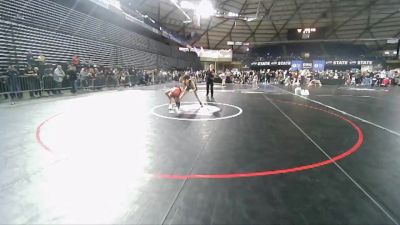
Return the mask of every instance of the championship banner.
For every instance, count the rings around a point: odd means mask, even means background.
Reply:
[[[324,71],[325,67],[325,60],[314,60],[313,63],[313,70],[316,71],[321,72],[319,71]]]
[[[291,66],[290,70],[293,71],[298,71],[303,69],[303,61],[299,60],[294,60],[291,62]]]
[[[196,51],[196,52],[200,58],[201,61],[210,61],[227,62],[231,62],[232,60],[232,51],[231,49],[223,50],[218,50],[204,49],[199,50],[201,51]]]

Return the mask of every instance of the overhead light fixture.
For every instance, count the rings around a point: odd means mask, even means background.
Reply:
[[[196,7],[192,2],[186,1],[182,1],[180,4],[181,8],[186,9],[194,10]]]
[[[188,19],[186,20],[191,20],[190,16],[184,11],[180,5],[179,6],[177,0],[168,0],[176,6],[174,7],[176,7],[180,10],[183,15],[184,13],[184,16]]]
[[[228,12],[227,16],[230,17],[237,17],[240,15],[236,14],[238,13]]]
[[[208,0],[202,0],[196,8],[196,14],[203,18],[208,18],[216,13],[216,11],[213,6],[211,2]]]
[[[245,20],[249,22],[255,21],[257,18],[255,17],[246,17]]]

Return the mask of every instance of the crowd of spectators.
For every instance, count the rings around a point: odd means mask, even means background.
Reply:
[[[73,56],[68,64],[48,65],[46,62],[46,56],[39,51],[36,58],[30,50],[26,56],[26,67],[22,69],[18,69],[15,65],[10,65],[5,75],[0,76],[0,93],[14,105],[16,98],[23,98],[23,93],[27,92],[31,98],[40,98],[45,92],[49,96],[63,94],[62,90],[69,90],[74,94],[83,89],[100,90],[106,87],[131,87],[137,85],[150,85],[174,80],[178,80],[183,73],[190,74],[192,78],[199,82],[203,82],[206,78],[205,71],[149,70],[145,70],[121,66],[108,67],[100,65],[96,65],[92,58],[82,59],[77,55]],[[276,70],[265,69],[261,70],[245,70],[241,71],[236,69],[226,70],[217,72],[216,82],[222,82],[222,86],[226,83],[247,84],[257,85],[258,83],[290,85],[296,86],[297,85],[320,86],[328,80],[337,80],[344,84],[358,86],[362,85],[371,87],[378,86],[400,85],[400,70],[379,70],[371,71],[349,70],[344,71],[332,70],[317,72],[309,70],[293,71],[280,69]]]
[[[24,92],[29,93],[30,98],[41,98],[45,92],[49,96],[63,94],[63,91],[68,90],[75,93],[83,89],[99,90],[106,87],[132,87],[136,85],[149,85],[178,79],[182,71],[174,70],[145,70],[127,66],[118,66],[108,67],[95,64],[92,58],[86,59],[81,59],[78,55],[74,55],[70,62],[56,65],[52,64],[47,64],[45,55],[39,52],[36,58],[31,51],[28,51],[26,58],[26,68],[18,68],[14,65],[10,65],[4,75],[0,77],[0,93],[5,98],[11,100],[11,104],[15,104],[17,98],[23,98]]]
[[[284,70],[250,70],[244,71],[234,70],[218,71],[218,77],[225,81],[239,84],[256,84],[260,83],[273,84],[280,84],[288,86],[294,85],[294,86],[299,84],[303,78],[306,85],[310,86],[315,85],[321,86],[324,81],[333,80],[341,81],[338,84],[352,85],[357,86],[380,87],[386,87],[390,85],[400,85],[400,71],[396,70],[379,70],[371,71],[349,70],[344,71],[330,70],[317,72],[305,69],[305,70],[296,71]]]

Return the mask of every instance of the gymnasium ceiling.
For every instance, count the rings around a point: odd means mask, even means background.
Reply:
[[[197,38],[190,41],[191,45],[201,46],[205,48],[216,49],[228,48],[227,41],[234,41],[249,42],[253,45],[264,45],[270,43],[287,41],[287,29],[292,29],[312,27],[326,27],[325,40],[345,40],[357,43],[365,43],[372,48],[385,48],[386,39],[400,37],[400,0],[260,0],[210,0],[218,11],[227,13],[232,12],[247,17],[258,17],[252,21],[247,21],[237,18],[220,18],[213,16],[209,18],[202,18],[199,26],[194,22],[186,25],[183,21],[187,20],[182,12],[169,0],[121,0],[122,4],[149,16],[167,28],[183,35],[196,33]],[[184,10],[191,18],[194,14],[193,10]],[[198,0],[187,0],[196,3]]]

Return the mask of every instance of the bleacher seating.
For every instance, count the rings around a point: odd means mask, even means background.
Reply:
[[[109,66],[118,65],[133,66],[144,69],[165,68],[184,68],[198,65],[198,59],[192,55],[179,52],[176,46],[170,46],[117,26],[71,9],[48,0],[22,0],[18,1],[10,0],[2,0],[0,4],[0,40],[0,71],[4,72],[6,67],[10,64],[17,64],[20,68],[25,67],[27,50],[31,50],[36,56],[40,50],[47,58],[47,63],[51,64],[62,63],[69,63],[73,55],[77,54],[85,59],[92,58],[95,64]]]
[[[291,56],[303,56],[305,52],[306,53],[309,53],[311,57],[319,57],[323,56],[324,52],[319,43],[298,43],[294,44],[286,44],[287,52],[288,55]]]
[[[350,44],[342,43],[325,43],[324,46],[329,55],[335,56],[339,58],[353,58],[358,57],[362,55],[366,55],[368,51],[365,47],[366,46]]]

